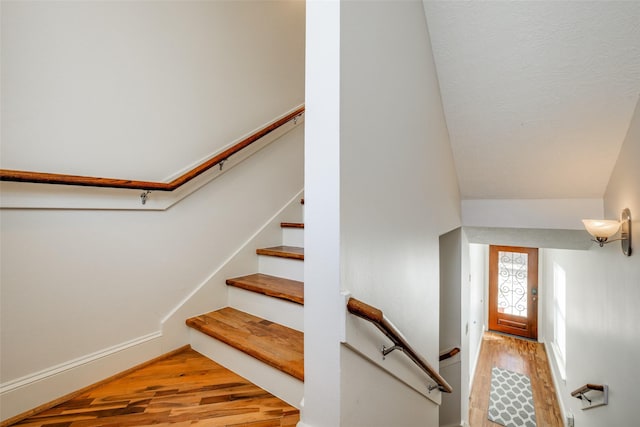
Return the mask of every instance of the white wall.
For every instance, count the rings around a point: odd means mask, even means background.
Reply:
[[[339,46],[335,45],[337,28],[325,26],[327,44],[334,48],[326,59],[332,65],[325,80],[315,74],[323,65],[307,63],[308,86],[318,85],[317,91],[325,91],[325,97],[307,98],[307,162],[327,161],[324,156],[310,159],[310,154],[330,153],[340,159],[338,169],[333,160],[313,168],[317,175],[307,171],[305,220],[308,225],[305,244],[310,252],[322,247],[339,251],[339,277],[335,276],[335,258],[314,259],[309,255],[305,272],[306,290],[325,303],[305,306],[306,329],[327,321],[343,303],[337,291],[340,286],[352,292],[353,296],[382,309],[423,355],[436,367],[438,354],[439,288],[438,236],[460,225],[459,198],[456,179],[423,10],[421,2],[343,2],[333,16],[340,24]],[[326,331],[315,335],[308,333],[304,348],[320,352],[330,366],[341,356],[342,365],[336,373],[325,367],[321,377],[305,384],[305,411],[302,422],[309,425],[335,425],[336,415],[341,426],[374,425],[392,419],[398,425],[437,425],[437,407],[407,388],[395,387],[396,393],[386,395],[386,406],[379,405],[380,392],[367,361],[352,354],[340,354],[334,335]],[[323,383],[335,385],[336,378],[340,379],[340,395],[325,396],[330,402],[339,399],[341,405],[322,414],[312,408],[327,407],[311,398],[318,398]],[[322,102],[332,107],[314,113],[325,115],[313,118],[333,131],[339,126],[339,136],[331,132],[330,139],[310,140],[312,113]],[[339,99],[334,87],[336,52],[339,52]],[[312,205],[312,187],[326,205]],[[328,199],[321,189],[334,190],[339,182],[338,193]],[[325,209],[329,219],[321,218]],[[330,228],[320,231],[330,221]],[[307,15],[311,19],[311,4]]]
[[[613,219],[618,218],[622,209],[629,208],[632,214],[633,244],[635,251],[630,258],[622,254],[619,242],[613,242],[600,249],[595,243],[589,251],[545,250],[543,261],[547,288],[553,281],[553,269],[555,264],[566,273],[567,309],[567,347],[566,382],[561,380],[554,359],[552,364],[559,388],[559,393],[565,410],[574,413],[576,426],[593,427],[607,425],[637,425],[637,397],[638,361],[640,357],[640,343],[637,326],[640,322],[640,313],[637,304],[640,299],[640,189],[640,170],[637,166],[637,161],[640,157],[640,107],[639,103],[610,180],[604,198],[606,218]],[[585,411],[581,410],[580,400],[570,397],[570,392],[587,383],[607,384],[610,390],[609,405]],[[545,326],[548,335],[552,336],[553,326],[552,317],[548,316]],[[552,295],[547,295],[550,304]]]
[[[2,249],[1,350],[3,383],[58,365],[159,330],[161,320],[194,289],[198,286],[295,194],[302,188],[303,156],[302,129],[275,143],[166,212],[9,210],[1,210]],[[71,391],[59,389],[48,400]],[[224,302],[211,300],[211,310]],[[110,375],[129,366],[116,366]],[[89,378],[80,387],[103,377]],[[226,290],[221,289],[220,297],[226,297]],[[11,411],[3,406],[3,416]]]
[[[298,105],[303,101],[304,2],[123,2],[2,2],[2,167],[141,178],[162,179],[234,139]],[[5,209],[1,210],[0,387],[3,419],[159,355],[161,321],[303,187],[303,130],[300,126],[175,206],[164,212],[83,210]],[[80,367],[117,357],[100,369],[79,372]],[[145,349],[126,358],[116,358],[136,345]],[[43,390],[42,385],[57,378],[62,380]],[[227,296],[221,283],[220,299]],[[215,299],[212,308],[225,302]]]
[[[439,237],[440,246],[439,250],[440,260],[440,293],[439,348],[441,352],[456,347],[466,352],[466,338],[463,327],[468,309],[466,305],[466,290],[463,272],[463,246],[468,246],[463,244],[463,234],[461,228],[457,228]],[[463,412],[460,404],[465,400],[468,400],[468,394],[465,396],[461,387],[463,374],[462,370],[464,365],[460,355],[439,364],[441,374],[454,389],[453,394],[442,394],[442,402],[439,415],[439,426],[460,426]],[[469,268],[465,264],[465,269]]]
[[[444,350],[454,347],[460,347],[461,343],[462,297],[461,275],[462,273],[462,232],[459,227],[439,237],[440,247],[440,263],[439,267],[440,281],[440,314],[439,325],[440,329],[439,346],[439,350]]]
[[[462,201],[462,210],[463,226],[468,227],[484,227],[546,229],[582,230],[581,218],[601,218],[603,210],[602,199],[467,199]]]
[[[573,249],[584,250],[590,248],[590,242],[589,235],[584,228],[580,230],[554,229],[537,229],[482,227],[464,227],[464,231],[470,242],[478,244],[487,244],[507,246],[517,246],[546,248]]]
[[[461,403],[461,407],[460,418],[463,423],[468,422],[470,385],[470,361],[471,351],[470,334],[470,315],[472,311],[471,306],[471,283],[470,279],[471,271],[470,246],[465,230],[461,229],[461,272],[460,276],[461,296],[461,328],[460,332],[461,340],[460,369],[461,373],[460,377],[461,385],[460,389]]]
[[[472,384],[479,355],[481,341],[483,332],[486,330],[487,308],[488,276],[488,263],[489,249],[488,245],[473,244],[469,244],[469,306],[468,317],[469,331],[468,338],[469,344],[468,351],[469,381],[468,388]]]
[[[305,367],[304,404],[301,414],[301,425],[334,427],[340,425],[341,400],[340,391],[340,356],[339,351],[342,305],[340,294],[340,219],[340,97],[340,3],[336,1],[312,1],[307,3],[306,66],[305,170],[305,260],[304,264],[305,286]]]
[[[437,367],[439,306],[438,236],[460,225],[459,194],[421,2],[309,2],[307,10],[307,84],[305,218],[305,303],[305,398],[301,426],[404,425],[437,425],[437,408],[417,393],[403,386],[347,348],[340,348],[340,315],[345,310],[340,288],[352,291],[354,296],[383,309],[422,354]],[[385,405],[381,405],[379,381],[390,382],[393,392],[384,394]]]
[[[236,2],[87,2],[65,1],[2,2],[2,120],[0,156],[3,168],[149,180],[163,180],[280,114],[304,102],[304,1],[281,0],[273,2],[250,1]]]

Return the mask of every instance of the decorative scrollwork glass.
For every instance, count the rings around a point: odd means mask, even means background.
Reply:
[[[498,311],[502,313],[524,317],[527,317],[527,267],[528,255],[525,253],[499,251],[498,258]]]

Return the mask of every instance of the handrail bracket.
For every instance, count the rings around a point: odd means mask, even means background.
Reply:
[[[605,405],[608,405],[608,385],[592,384],[585,384],[585,385],[571,392],[571,396],[580,399],[582,403],[582,410],[589,409]]]
[[[387,355],[395,350],[399,350],[404,352],[404,347],[401,346],[396,344],[397,345],[391,346],[393,347],[387,348],[384,344],[382,347],[381,352],[383,356],[383,360],[385,359],[386,355]]]
[[[152,192],[149,190],[143,191],[140,195],[142,205],[145,205],[149,197],[149,194]]]
[[[438,390],[442,392],[446,392],[445,388],[443,386],[439,385],[429,385],[427,388],[429,393],[434,390]]]

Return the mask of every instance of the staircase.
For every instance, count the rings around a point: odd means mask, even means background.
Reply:
[[[303,327],[304,223],[282,222],[281,227],[281,245],[256,249],[258,272],[227,279],[228,293],[227,307],[187,319],[186,323],[189,328],[191,349],[183,349],[96,386],[89,387],[75,395],[12,418],[1,426],[15,424],[37,426],[68,425],[77,422],[86,425],[114,425],[189,424],[200,422],[210,425],[265,427],[293,427],[299,421],[304,379],[304,342]],[[269,232],[269,240],[278,234],[276,229]],[[298,209],[287,210],[286,217]]]
[[[303,283],[304,271],[304,227],[303,223],[281,222],[282,241],[280,246],[257,249],[258,271],[239,277],[227,278],[226,283],[228,287],[228,307],[187,319],[186,323],[190,328],[190,341],[193,349],[240,375],[295,407],[300,408],[303,395],[304,365],[303,305],[304,301]]]

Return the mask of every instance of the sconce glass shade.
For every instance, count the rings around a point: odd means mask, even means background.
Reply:
[[[621,241],[623,254],[627,256],[631,256],[632,250],[631,244],[632,236],[631,229],[632,223],[630,210],[626,208],[621,212],[620,221],[608,220],[590,220],[588,219],[582,220],[587,231],[595,238],[593,241],[598,243],[601,248],[606,244],[616,241]],[[608,239],[617,233],[620,228],[621,230],[619,239],[609,240]]]
[[[592,220],[586,219],[582,221],[587,231],[594,237],[599,240],[601,239],[605,240],[612,236],[616,234],[622,224],[618,221],[612,220]]]

